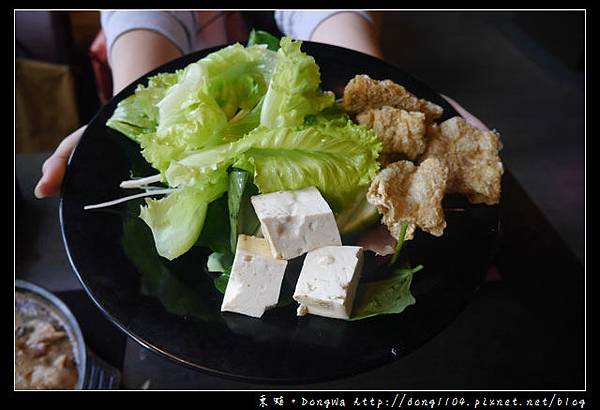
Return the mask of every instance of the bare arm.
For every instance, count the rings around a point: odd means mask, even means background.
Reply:
[[[161,65],[182,55],[179,49],[170,41],[162,35],[153,31],[140,29],[127,32],[122,35],[117,39],[112,47],[111,58],[112,63],[111,67],[113,76],[113,94],[115,94],[144,74]]]
[[[359,51],[379,58],[383,58],[379,42],[379,34],[377,28],[363,17],[356,13],[350,12],[342,12],[333,15],[322,22],[314,31],[311,37],[311,41],[320,42],[339,46]],[[377,26],[380,16],[375,13],[371,13]]]
[[[181,52],[173,43],[160,34],[149,30],[133,30],[120,35],[112,47],[111,57],[113,80],[113,93],[117,93],[129,84],[144,74],[160,65],[180,56]],[[59,194],[67,163],[71,153],[77,144],[85,129],[84,125],[64,139],[56,150],[44,163],[42,169],[42,175],[35,189],[34,193],[37,198],[53,197]]]

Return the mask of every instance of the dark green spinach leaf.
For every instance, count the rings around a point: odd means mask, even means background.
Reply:
[[[252,29],[250,35],[249,34],[248,46],[259,44],[263,44],[267,45],[267,48],[273,51],[277,51],[280,46],[280,39],[267,32],[260,30],[256,30]]]

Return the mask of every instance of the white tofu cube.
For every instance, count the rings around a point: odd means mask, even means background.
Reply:
[[[276,192],[254,196],[251,200],[261,225],[262,232],[270,247],[272,254],[275,258],[288,260],[294,258],[314,249],[330,245],[341,245],[341,239],[333,212],[316,187],[310,187],[301,190]]]
[[[266,310],[278,303],[281,286],[287,264],[287,261],[274,259],[271,254],[269,247],[265,239],[243,235],[239,235],[232,269],[221,307],[221,311],[234,312],[258,318],[262,316]]]
[[[293,297],[300,304],[297,315],[302,316],[308,313],[332,318],[349,319],[351,316],[353,304],[362,270],[363,264],[363,248],[354,246],[327,246],[312,251],[307,254],[297,283]]]

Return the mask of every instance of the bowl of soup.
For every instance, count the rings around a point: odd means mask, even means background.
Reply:
[[[15,290],[15,390],[70,390],[83,388],[86,375],[86,350],[81,330],[73,314],[63,302],[53,294],[38,286],[22,280],[17,280]]]

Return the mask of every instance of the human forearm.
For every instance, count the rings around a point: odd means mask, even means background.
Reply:
[[[383,57],[379,43],[379,35],[376,26],[357,13],[351,12],[340,12],[329,17],[319,24],[314,31],[310,39],[312,41],[336,45],[347,48],[352,49],[381,58]],[[377,21],[378,16],[375,16],[375,21]]]
[[[113,44],[111,52],[111,67],[113,78],[113,93],[117,93],[129,84],[144,74],[165,63],[182,55],[181,51],[170,41],[162,35],[150,30],[141,29],[127,32],[118,37]]]

